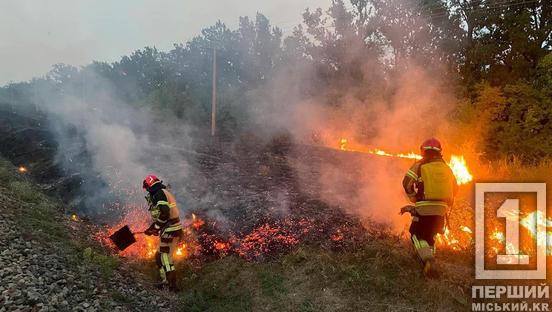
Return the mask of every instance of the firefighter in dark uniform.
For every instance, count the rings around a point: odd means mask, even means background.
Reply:
[[[407,172],[403,180],[403,187],[408,197],[416,205],[403,207],[401,213],[409,212],[412,216],[412,222],[410,228],[411,239],[417,254],[423,265],[423,271],[425,275],[430,276],[437,274],[434,261],[435,247],[435,234],[444,234],[445,218],[448,210],[453,204],[458,187],[456,179],[448,164],[443,160],[441,143],[434,137],[423,142],[421,146],[422,159],[416,162]]]
[[[168,287],[172,291],[176,291],[176,275],[172,255],[178,242],[183,235],[182,226],[180,222],[179,213],[175,198],[172,193],[167,190],[165,185],[155,175],[148,175],[143,182],[143,187],[149,193],[146,197],[151,215],[154,222],[151,225],[145,232],[146,235],[153,235],[160,236],[159,248],[155,256],[161,280],[158,286],[162,288]]]

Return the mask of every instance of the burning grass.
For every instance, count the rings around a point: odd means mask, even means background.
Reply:
[[[148,236],[144,234],[135,234],[136,242],[124,250],[120,252],[109,238],[112,234],[123,226],[128,225],[133,233],[144,231],[150,224],[151,217],[148,211],[145,207],[136,207],[129,210],[115,225],[102,227],[96,230],[95,239],[114,253],[124,258],[139,260],[150,260],[154,258],[155,254],[158,250],[159,236]],[[184,227],[185,238],[178,242],[173,252],[173,258],[175,262],[179,262],[193,255],[198,255],[201,249],[197,241],[193,235],[193,229],[199,229],[203,224],[203,220],[196,219],[194,214],[194,219],[183,223],[188,226]]]
[[[249,261],[255,261],[271,259],[280,254],[285,253],[306,242],[313,242],[334,248],[345,248],[372,230],[372,225],[359,226],[359,221],[352,226],[347,223],[351,216],[340,215],[339,208],[326,206],[321,209],[318,204],[311,211],[295,208],[294,213],[282,218],[275,218],[269,215],[267,219],[260,218],[251,220],[240,228],[219,228],[215,221],[191,213],[184,218],[186,238],[177,248],[174,255],[177,261],[191,257],[208,258],[217,258],[234,255]],[[471,251],[473,247],[473,219],[472,204],[470,199],[473,176],[473,172],[479,173],[479,163],[469,167],[464,155],[452,155],[449,162],[463,189],[449,217],[445,233],[437,238],[437,246],[440,250]],[[128,223],[133,231],[144,230],[149,224],[149,216],[145,207],[134,207],[116,224],[98,233],[98,239],[107,245],[111,245],[107,237],[122,226]],[[138,242],[120,254],[121,256],[142,259],[151,259],[157,250],[157,237],[137,236]],[[350,151],[360,151],[389,158],[420,159],[415,153],[392,153],[377,149],[371,150],[361,146],[355,146],[343,138],[339,143],[339,150]],[[271,164],[265,162],[267,156],[262,156],[266,158],[260,165],[267,167],[272,174],[290,170],[286,169],[271,168]],[[320,209],[325,210],[328,215],[338,216],[330,222],[319,214]],[[279,156],[275,166],[281,166],[287,164]],[[299,207],[304,205],[296,201],[293,206]],[[258,214],[257,210],[248,213]],[[501,241],[496,241],[497,246]],[[253,158],[253,162],[259,162]],[[266,183],[266,179],[261,183]]]
[[[552,160],[546,160],[534,165],[524,165],[519,159],[513,158],[507,161],[503,160],[492,162],[482,161],[471,156],[472,165],[468,166],[464,155],[451,155],[448,163],[456,177],[458,182],[464,189],[448,217],[448,222],[443,235],[438,235],[436,245],[441,248],[446,248],[454,250],[469,250],[473,248],[474,241],[473,234],[473,200],[467,197],[473,194],[473,186],[470,182],[474,181],[474,171],[478,182],[529,182],[542,181],[552,183],[549,173],[552,171]],[[530,254],[535,252],[535,226],[538,222],[548,228],[552,222],[552,218],[545,219],[541,216],[537,216],[533,211],[520,216],[521,224],[528,239],[526,239],[521,247],[522,252]],[[505,246],[504,224],[488,211],[487,220],[496,220],[490,228],[487,243],[491,245],[489,257],[495,257],[500,253],[504,254],[510,246]],[[388,157],[418,159],[422,157],[414,153],[392,153],[376,148],[370,148],[357,144],[351,144],[347,139],[341,138],[337,147],[343,151],[351,151]],[[552,231],[548,230],[546,241],[552,242]],[[552,248],[548,246],[548,255],[552,255]],[[545,240],[538,244],[546,244]]]
[[[504,159],[492,162],[481,162],[477,164],[476,170],[479,182],[525,182],[532,183],[537,182],[552,185],[552,177],[549,172],[552,172],[552,160],[546,159],[534,164],[525,164],[519,159],[514,157],[509,159]],[[552,224],[552,216],[546,219],[542,216],[536,214],[531,207],[526,207],[534,202],[535,198],[526,194],[522,194],[520,198],[521,207],[520,218],[521,231],[520,232],[522,237],[520,249],[529,254],[533,253],[535,248],[535,226],[538,222],[548,229],[546,239],[548,243],[547,255],[552,255],[552,232],[551,228]],[[491,243],[495,245],[493,249],[494,254],[504,251],[505,245],[504,222],[494,224],[489,229]],[[550,207],[550,194],[547,194],[547,207]],[[493,214],[486,216],[493,218]],[[551,215],[549,208],[548,215]],[[495,199],[496,202],[501,199]]]
[[[332,250],[345,250],[363,240],[365,235],[372,234],[374,226],[351,221],[351,215],[343,214],[336,206],[328,206],[320,202],[309,209],[297,208],[305,205],[299,201],[290,204],[294,209],[292,213],[286,216],[263,215],[256,211],[249,211],[247,216],[237,219],[249,221],[237,228],[220,227],[215,220],[211,220],[200,212],[186,215],[184,219],[186,238],[177,248],[174,255],[176,260],[193,259],[214,260],[230,256],[236,256],[248,261],[269,261],[289,252],[302,245],[311,243]],[[496,173],[500,180],[523,170],[528,177],[531,172],[536,173],[543,169],[519,168],[517,162],[510,168],[499,162],[484,165],[469,154],[463,155],[451,155],[449,163],[462,186],[460,194],[449,216],[445,233],[437,237],[437,247],[439,251],[472,253],[474,242],[473,206],[472,199],[473,185],[471,181],[475,178],[479,180],[485,179],[485,172]],[[108,236],[123,225],[128,223],[134,231],[144,230],[149,224],[149,216],[145,207],[137,207],[130,210],[119,223],[98,234],[99,240],[109,246]],[[143,259],[151,259],[156,252],[158,237],[137,236],[138,243],[119,254],[124,257]],[[362,151],[387,158],[420,159],[415,153],[392,153],[377,149],[367,149],[361,146],[355,146],[343,138],[339,143],[337,150],[352,151]],[[275,166],[265,161],[271,157],[264,155],[265,159],[260,163],[272,176],[266,180],[265,175],[257,176],[264,179],[262,183],[274,179],[273,183],[278,183],[277,176],[278,172],[288,172],[289,168],[282,170],[277,167],[287,163],[279,155]],[[493,247],[494,252],[490,258],[503,251],[503,230],[498,226],[491,231],[489,241]],[[253,156],[252,163],[245,167],[250,169],[260,162]],[[327,221],[320,211],[334,217]],[[527,227],[531,224],[528,216],[523,215]],[[263,192],[262,185],[256,184],[257,192]],[[541,166],[552,167],[549,163]],[[379,237],[386,237],[387,233]]]
[[[332,248],[341,248],[355,240],[360,239],[364,230],[359,222],[349,222],[347,227],[344,218],[340,223],[326,224],[324,229],[316,227],[316,219],[303,217],[290,217],[268,221],[253,227],[250,231],[243,233],[229,232],[218,227],[215,221],[206,220],[192,213],[190,219],[183,220],[185,237],[177,246],[173,255],[176,262],[192,257],[206,259],[214,259],[234,255],[249,261],[260,261],[270,259],[289,251],[302,242],[323,242]],[[135,235],[137,242],[123,251],[118,251],[108,237],[124,225],[130,224],[131,230],[135,232],[148,226],[149,214],[144,210],[134,209],[128,213],[115,225],[100,229],[96,234],[96,238],[99,242],[124,258],[141,259],[152,259],[157,251],[159,238],[155,236]]]
[[[403,153],[391,153],[378,148],[372,148],[359,144],[351,145],[347,139],[341,138],[338,146],[341,151],[349,151],[362,153],[366,153],[379,156],[401,158],[420,160],[422,156],[413,152]],[[463,155],[451,155],[448,163],[454,174],[459,185],[467,184],[473,180],[473,176],[470,172],[470,170]]]

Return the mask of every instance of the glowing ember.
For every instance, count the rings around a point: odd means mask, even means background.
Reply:
[[[340,229],[336,230],[336,232],[332,234],[330,238],[334,241],[336,241],[334,242],[340,241],[344,239],[344,236]]]
[[[203,226],[205,222],[201,219],[196,216],[196,215],[192,213],[192,227],[196,230],[197,230],[202,226]]]
[[[216,241],[214,244],[215,249],[219,251],[223,251],[228,250],[230,246],[229,245],[228,243],[220,242]]]
[[[22,166],[21,165],[18,169],[19,172],[22,173],[26,173],[28,171],[26,167]]]
[[[246,259],[257,259],[262,255],[267,254],[276,249],[286,249],[299,243],[299,239],[286,228],[282,228],[268,224],[264,224],[242,238],[239,243],[239,246],[236,251],[239,255]]]

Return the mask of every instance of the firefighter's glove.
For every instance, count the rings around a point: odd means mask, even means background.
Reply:
[[[152,224],[149,228],[144,231],[144,234],[150,236],[158,236],[159,234],[159,230],[155,228],[155,224]]]

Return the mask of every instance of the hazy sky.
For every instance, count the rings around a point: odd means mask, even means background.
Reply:
[[[169,50],[174,43],[184,42],[200,32],[202,28],[213,24],[219,19],[232,28],[237,27],[239,16],[253,16],[258,12],[265,14],[272,22],[287,31],[301,20],[301,13],[307,8],[328,7],[331,0],[202,0],[198,1],[184,0],[19,0],[0,0],[0,85],[13,81],[27,80],[35,76],[44,75],[56,63],[64,63],[74,65],[89,64],[92,60],[107,61],[114,61],[134,50],[147,46],[155,46],[162,50]]]

